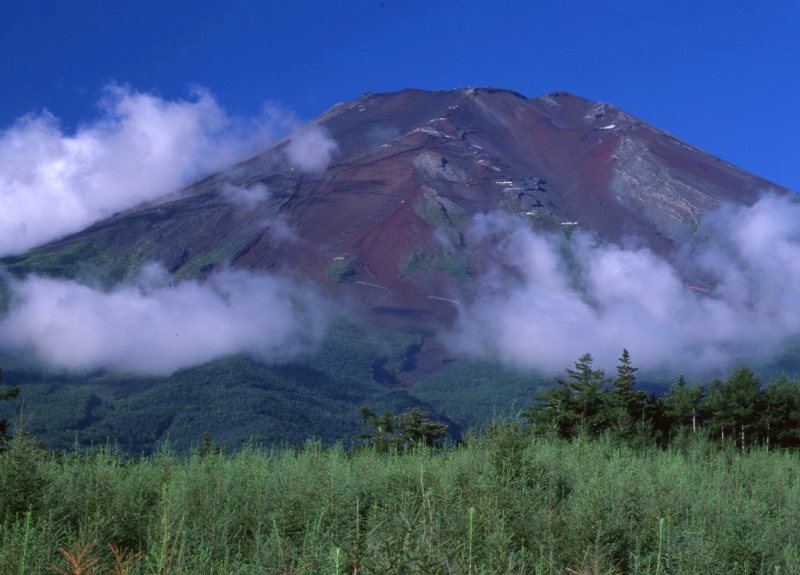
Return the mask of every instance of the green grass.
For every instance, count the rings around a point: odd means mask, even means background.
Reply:
[[[665,451],[649,448],[634,450],[608,439],[565,441],[532,437],[513,423],[497,427],[459,447],[383,454],[367,449],[348,452],[340,447],[325,448],[313,441],[300,450],[243,448],[233,453],[179,458],[166,449],[140,460],[127,461],[108,449],[54,456],[37,451],[29,441],[0,456],[0,485],[28,494],[9,507],[7,497],[0,500],[0,573],[54,574],[50,565],[65,566],[59,547],[74,549],[78,538],[85,544],[97,542],[92,552],[101,564],[113,565],[108,543],[143,554],[131,574],[394,573],[527,573],[540,574],[591,573],[672,574],[724,573],[757,574],[800,572],[800,506],[800,460],[796,453],[755,450],[744,455],[697,440]],[[14,469],[26,469],[24,482]]]

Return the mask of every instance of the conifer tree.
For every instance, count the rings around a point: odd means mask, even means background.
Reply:
[[[762,406],[764,397],[761,383],[752,370],[746,367],[740,367],[735,370],[728,379],[728,392],[731,397],[730,404],[741,449],[745,450],[749,436],[754,435]]]
[[[704,403],[711,415],[711,428],[723,440],[727,439],[734,440],[744,451],[748,442],[748,437],[752,435],[760,418],[759,414],[763,406],[764,394],[759,380],[751,369],[743,366],[734,370],[726,380],[713,380],[709,386],[708,394]]]
[[[568,375],[567,386],[572,391],[573,403],[579,417],[579,425],[590,433],[598,433],[603,425],[602,401],[603,403],[602,391],[607,382],[604,370],[592,368],[593,360],[591,354],[586,353],[577,360],[574,369],[566,369]]]
[[[563,437],[571,437],[579,431],[595,434],[603,428],[603,403],[602,390],[607,381],[604,370],[593,370],[593,357],[587,352],[575,362],[574,367],[566,369],[567,378],[555,378],[556,385],[535,397],[536,403],[523,414],[533,425],[554,431]]]
[[[396,418],[396,427],[400,430],[400,434],[398,438],[399,443],[405,445],[412,445],[420,443],[430,446],[438,445],[448,434],[448,429],[446,424],[430,419],[420,408],[412,408]]]
[[[765,442],[769,447],[773,444],[783,447],[800,447],[800,382],[792,380],[785,376],[782,376],[767,386],[764,396],[765,407],[760,427],[765,438]]]
[[[726,427],[729,439],[733,423],[729,418],[730,410],[727,404],[729,399],[725,393],[725,381],[718,379],[714,379],[708,385],[708,389],[702,404],[703,412],[708,416],[708,426],[712,434],[724,441],[726,438]]]
[[[361,415],[363,420],[374,427],[373,431],[357,436],[368,444],[374,445],[379,451],[387,451],[390,446],[406,447],[420,443],[430,446],[438,445],[448,434],[448,428],[446,424],[430,419],[420,408],[413,408],[397,416],[387,411],[378,417],[366,406],[361,408]]]
[[[557,378],[556,385],[534,396],[534,403],[521,414],[537,432],[553,433],[561,437],[571,437],[579,419],[575,406],[572,393],[565,380]]]
[[[613,380],[611,389],[606,394],[604,405],[604,418],[611,430],[619,436],[629,438],[635,434],[637,427],[641,424],[644,417],[644,404],[646,397],[646,393],[635,389],[637,368],[632,365],[630,354],[627,349],[623,349],[617,368],[617,377]]]
[[[701,386],[689,387],[683,375],[680,375],[674,385],[670,387],[663,400],[667,417],[672,428],[690,428],[693,433],[697,431],[698,425],[699,410],[703,397],[703,389]]]
[[[361,417],[364,422],[375,428],[369,433],[359,434],[358,439],[364,440],[367,444],[374,445],[379,451],[383,452],[387,450],[391,444],[395,443],[394,435],[395,423],[394,424],[395,417],[391,412],[386,411],[380,416],[376,415],[370,408],[363,406],[360,410]]]

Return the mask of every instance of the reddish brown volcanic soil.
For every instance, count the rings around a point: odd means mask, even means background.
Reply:
[[[454,307],[445,299],[458,299],[462,282],[480,271],[480,263],[460,252],[459,239],[473,214],[499,209],[531,219],[534,225],[555,229],[573,222],[615,243],[631,237],[665,255],[686,239],[704,213],[726,202],[752,204],[760,191],[777,187],[691,147],[613,107],[561,92],[530,100],[508,90],[466,89],[440,92],[409,90],[391,94],[372,94],[336,107],[317,119],[340,145],[333,164],[322,174],[295,177],[291,194],[286,194],[280,211],[302,242],[277,246],[267,234],[234,264],[259,269],[299,264],[306,273],[380,312],[401,312],[410,318],[449,317]],[[338,262],[347,262],[352,273],[343,283],[329,277]],[[446,247],[436,239],[443,234],[450,237],[451,245]],[[415,254],[424,262],[414,267]],[[269,184],[278,197],[280,187]]]
[[[315,120],[339,145],[330,167],[321,173],[303,174],[287,163],[283,142],[236,167],[198,182],[170,201],[127,212],[38,251],[62,251],[67,244],[87,241],[109,261],[121,263],[108,274],[117,279],[130,274],[136,262],[158,260],[179,277],[202,276],[227,265],[255,270],[283,270],[305,276],[376,320],[431,328],[454,317],[454,301],[466,296],[471,279],[486,267],[485,258],[464,243],[464,234],[474,214],[498,209],[528,219],[533,226],[554,230],[579,226],[615,243],[631,238],[667,256],[690,237],[704,213],[726,203],[752,204],[760,192],[779,187],[687,145],[608,104],[599,104],[562,92],[530,100],[512,91],[473,88],[436,92],[413,90],[366,96],[334,107]],[[225,183],[243,187],[263,182],[270,190],[272,199],[250,208],[232,205],[220,191]]]

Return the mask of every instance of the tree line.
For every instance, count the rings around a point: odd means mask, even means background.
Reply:
[[[663,445],[675,438],[689,434],[703,434],[711,439],[735,444],[743,450],[752,445],[800,448],[800,382],[783,375],[765,385],[749,367],[739,366],[725,379],[714,379],[706,384],[690,385],[682,374],[661,397],[637,388],[637,370],[627,349],[623,349],[613,377],[609,377],[603,369],[595,369],[591,353],[583,354],[563,376],[555,379],[555,385],[534,396],[533,401],[521,414],[534,433],[555,435],[567,439],[579,436],[597,436],[607,433],[626,441],[654,441]],[[440,445],[448,436],[448,425],[432,419],[422,410],[415,408],[398,415],[388,412],[378,415],[363,406],[360,417],[371,429],[355,437],[358,443],[373,445],[383,451],[393,447],[408,447],[415,444]],[[0,452],[10,439],[7,420],[0,420]],[[16,397],[20,389],[13,387],[0,390],[0,401]]]
[[[648,438],[663,444],[679,435],[703,433],[722,442],[733,442],[743,450],[753,444],[786,447],[800,447],[800,383],[784,375],[766,385],[746,366],[737,367],[726,379],[714,379],[707,384],[689,385],[684,376],[680,375],[664,395],[659,396],[636,389],[638,368],[633,366],[628,350],[624,349],[618,361],[615,377],[608,377],[603,369],[594,369],[592,354],[585,353],[567,370],[565,377],[556,378],[556,385],[535,396],[533,404],[522,413],[536,432],[554,434],[566,438],[584,435],[594,436],[609,432],[623,439]]]

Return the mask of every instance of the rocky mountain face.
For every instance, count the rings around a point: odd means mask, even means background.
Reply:
[[[300,171],[286,159],[287,140],[228,170],[207,177],[170,198],[117,215],[82,232],[3,262],[17,272],[35,271],[70,276],[98,274],[111,284],[132,276],[143,262],[158,261],[178,278],[201,277],[226,266],[255,270],[279,270],[310,278],[338,297],[357,303],[360,310],[391,322],[425,325],[449,320],[464,285],[483,269],[479,251],[465,244],[464,233],[475,213],[500,210],[529,219],[532,226],[549,229],[581,227],[612,243],[634,239],[662,255],[669,255],[693,233],[703,215],[725,203],[752,204],[760,191],[780,188],[686,144],[612,106],[561,92],[531,99],[507,90],[473,88],[435,92],[415,90],[369,95],[335,106],[312,122],[337,144],[332,161],[323,171]]]

